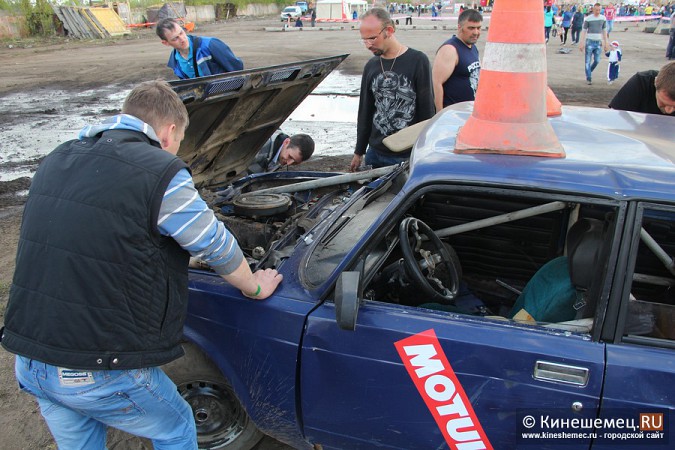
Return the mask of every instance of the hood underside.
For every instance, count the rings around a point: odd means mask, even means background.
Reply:
[[[246,170],[261,147],[314,88],[349,55],[329,57],[187,80],[171,81],[171,85],[186,106],[190,121],[178,154],[190,167],[196,186],[202,188],[213,188],[226,185],[247,174]]]

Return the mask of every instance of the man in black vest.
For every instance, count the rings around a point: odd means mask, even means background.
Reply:
[[[474,100],[480,71],[479,53],[475,44],[479,40],[483,17],[476,9],[466,9],[458,16],[458,31],[457,35],[448,40],[438,49],[432,69],[432,77],[434,93],[434,100],[436,111],[455,103]]]
[[[187,109],[165,81],[150,81],[134,88],[124,101],[123,112],[99,125],[83,128],[78,138],[60,145],[45,158],[34,175],[23,217],[15,271],[1,335],[3,348],[16,354],[16,376],[23,389],[35,396],[59,448],[105,449],[107,425],[153,440],[155,448],[197,448],[196,430],[191,408],[159,367],[183,355],[180,343],[187,305],[187,267],[190,254],[197,255],[249,298],[264,299],[273,293],[283,277],[272,269],[252,273],[236,241],[199,196],[185,163],[176,156],[188,122]]]

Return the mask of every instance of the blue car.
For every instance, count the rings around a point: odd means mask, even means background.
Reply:
[[[308,11],[308,3],[304,1],[298,1],[294,3],[296,4],[295,5],[300,7],[303,14],[306,14]]]
[[[297,449],[628,449],[673,448],[675,419],[675,128],[671,117],[583,107],[563,107],[563,115],[549,120],[567,155],[562,158],[454,153],[455,138],[472,111],[473,102],[455,104],[436,115],[419,135],[408,163],[359,174],[276,173],[242,177],[248,160],[307,94],[342,60],[344,56],[173,83],[190,110],[190,127],[179,154],[187,161],[206,198],[242,244],[252,269],[275,267],[285,278],[275,294],[265,301],[252,301],[195,260],[190,275],[190,292],[183,358],[164,367],[194,410],[201,448],[251,449],[267,434]]]

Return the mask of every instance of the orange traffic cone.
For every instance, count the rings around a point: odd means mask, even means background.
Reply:
[[[496,153],[556,157],[564,157],[565,153],[547,118],[546,46],[544,42],[542,5],[541,0],[499,0],[493,7],[472,116],[466,122],[457,135],[455,153]]]
[[[547,113],[548,117],[560,116],[562,114],[561,103],[555,94],[550,87],[547,87],[546,97]]]

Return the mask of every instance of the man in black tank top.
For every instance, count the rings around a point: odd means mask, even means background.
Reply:
[[[455,103],[474,100],[480,70],[479,53],[475,44],[479,40],[483,17],[476,9],[466,9],[458,16],[458,31],[457,35],[446,41],[437,51],[432,70],[432,76],[436,111]]]

